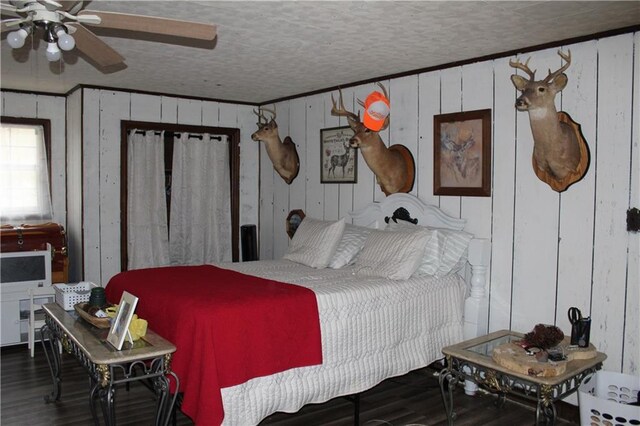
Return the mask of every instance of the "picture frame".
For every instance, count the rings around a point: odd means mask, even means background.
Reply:
[[[286,232],[290,239],[293,237],[297,229],[302,221],[305,217],[304,211],[300,209],[291,210],[288,215],[286,219]]]
[[[434,115],[434,195],[471,196],[491,196],[491,109],[485,109],[463,112]]]
[[[116,315],[112,323],[106,340],[117,350],[121,350],[128,332],[128,329],[130,324],[138,302],[138,297],[124,291],[121,298]]]
[[[337,127],[321,129],[320,134],[321,143],[320,144],[321,153],[320,157],[321,183],[325,184],[330,183],[357,183],[357,151],[349,145],[349,140],[353,137],[354,133],[352,129],[348,126]]]

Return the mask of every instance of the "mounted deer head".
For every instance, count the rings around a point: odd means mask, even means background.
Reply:
[[[258,130],[250,137],[255,141],[263,141],[268,155],[277,173],[289,184],[293,181],[298,174],[299,170],[299,159],[295,144],[288,135],[282,143],[279,135],[276,120],[275,105],[273,111],[264,107],[260,107],[257,112],[255,109],[254,112],[258,117]],[[267,119],[264,114],[265,111],[271,114],[271,118]]]
[[[554,72],[550,71],[544,79],[539,81],[535,81],[535,70],[531,71],[528,66],[529,59],[523,64],[518,61],[509,61],[510,66],[523,71],[529,76],[529,80],[519,75],[512,75],[511,79],[516,89],[523,93],[517,99],[515,104],[517,111],[528,111],[534,142],[533,159],[533,165],[536,175],[558,192],[566,190],[568,186],[580,180],[587,171],[589,162],[589,151],[580,131],[580,126],[576,123],[565,113],[556,111],[554,99],[556,94],[565,88],[569,78],[564,73],[569,67],[571,63],[571,57],[570,50],[567,55],[558,50],[558,54],[567,62],[563,66]]]
[[[411,191],[414,182],[415,172],[415,167],[412,155],[408,149],[402,145],[394,145],[386,147],[380,136],[378,131],[369,130],[361,121],[359,115],[346,110],[343,101],[342,93],[339,88],[339,109],[332,94],[332,104],[331,115],[346,117],[349,125],[355,133],[349,142],[352,148],[359,148],[367,164],[374,174],[383,192],[387,195],[394,193]],[[389,124],[389,116],[387,116],[380,131],[386,129]],[[388,98],[386,90],[382,84],[377,85],[383,90],[385,98]],[[358,99],[359,104],[364,107],[364,103]]]

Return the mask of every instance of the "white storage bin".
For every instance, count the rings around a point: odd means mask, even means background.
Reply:
[[[579,407],[581,426],[595,426],[640,425],[640,407],[627,404],[637,401],[640,388],[640,376],[636,376],[606,371],[599,371],[583,381],[578,390]]]
[[[60,284],[53,284],[55,291],[55,301],[65,310],[73,310],[75,304],[89,301],[91,289],[98,286],[97,284],[90,282],[78,282],[80,283]]]

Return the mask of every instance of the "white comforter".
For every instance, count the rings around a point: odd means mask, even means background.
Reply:
[[[219,266],[252,275],[300,285],[312,289],[317,297],[322,333],[323,365],[292,369],[274,375],[256,378],[239,385],[222,389],[226,425],[254,425],[276,411],[295,412],[306,404],[324,402],[335,397],[357,393],[371,388],[387,378],[397,376],[429,364],[442,356],[441,348],[462,340],[463,310],[465,291],[464,281],[456,274],[440,279],[428,277],[412,278],[406,281],[396,281],[379,278],[365,278],[353,275],[348,267],[337,270],[329,269],[317,270],[285,260],[224,264]]]

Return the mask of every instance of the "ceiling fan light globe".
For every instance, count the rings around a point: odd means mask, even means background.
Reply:
[[[7,36],[7,41],[10,46],[15,49],[23,47],[25,43],[26,38],[28,34],[27,31],[21,28],[21,29],[11,32]]]
[[[69,51],[73,49],[75,46],[75,39],[70,35],[64,32],[61,32],[63,33],[58,35],[58,44],[59,48],[65,51]]]
[[[56,43],[54,42],[52,43],[48,43],[48,46],[46,52],[46,56],[48,61],[53,62],[60,60],[61,56],[61,52]]]

